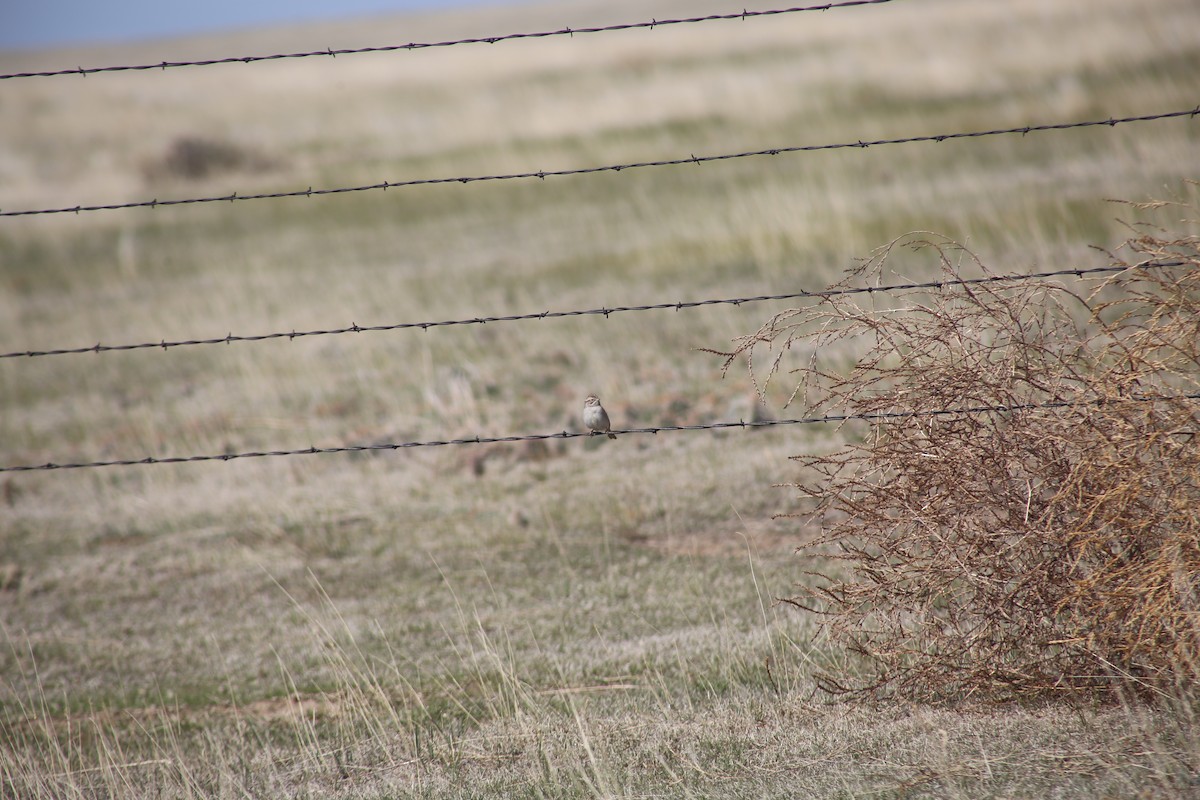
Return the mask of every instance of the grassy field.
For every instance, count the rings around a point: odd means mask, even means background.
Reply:
[[[777,604],[814,565],[793,551],[814,531],[794,517],[792,455],[834,448],[853,430],[797,425],[749,432],[700,432],[0,475],[0,795],[23,797],[945,796],[1168,797],[1200,792],[1200,737],[1188,695],[1160,707],[836,705],[814,691],[813,673],[843,661],[801,612]],[[887,5],[614,33],[344,57],[6,81],[0,88],[0,211],[541,170],[1169,112],[1200,104],[1200,10],[1194,2],[901,0]],[[797,154],[559,178],[414,187],[329,196],[0,219],[0,351],[269,333],[820,289],[874,249],[911,231],[933,231],[963,243],[998,273],[1103,265],[1137,219],[1173,220],[1109,201],[1196,196],[1197,121],[1178,119],[1098,128]],[[751,380],[698,348],[722,349],[788,304],[755,304],[139,351],[0,360],[0,465],[203,454],[579,430],[583,397],[599,393],[618,428],[748,419],[756,410]],[[401,43],[736,11],[721,3],[618,0],[443,13],[69,52],[0,53],[1,72]],[[196,175],[171,156],[190,138],[214,145]],[[765,399],[772,416],[803,416],[784,380]],[[918,253],[892,263],[905,278],[935,275],[935,259]]]

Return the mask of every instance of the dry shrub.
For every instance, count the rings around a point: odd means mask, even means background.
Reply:
[[[808,477],[796,484],[823,532],[800,550],[831,557],[830,567],[787,601],[820,616],[825,631],[867,665],[857,676],[827,673],[820,680],[826,691],[937,700],[974,696],[991,700],[1162,689],[1194,677],[1200,651],[1200,400],[1180,396],[1200,394],[1200,238],[1156,232],[1128,241],[1137,263],[1080,293],[1050,282],[999,282],[901,294],[831,295],[810,308],[781,313],[727,354],[727,368],[738,355],[773,354],[767,382],[797,353],[806,356],[795,391],[817,413],[906,415],[846,424],[847,445],[831,455],[796,456]],[[947,279],[958,279],[963,263],[984,267],[953,242],[910,239],[906,243],[938,259]],[[840,287],[885,282],[896,241],[848,276]],[[937,409],[994,408],[968,413],[930,414]],[[1169,269],[1138,266],[1162,261],[1183,262]]]
[[[189,135],[184,135],[173,140],[167,150],[161,157],[146,165],[143,171],[148,180],[166,177],[187,180],[201,180],[232,172],[261,172],[279,167],[278,161],[247,146],[217,138]]]

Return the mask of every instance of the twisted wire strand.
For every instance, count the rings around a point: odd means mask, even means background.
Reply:
[[[658,167],[705,163],[764,156],[889,145],[944,141],[1014,134],[1026,135],[1037,132],[1056,131],[1154,121],[1185,117],[1193,118],[1200,114],[1200,105],[1190,109],[1153,114],[1063,123],[1031,125],[999,129],[825,144],[789,146],[736,153],[647,161],[570,169],[473,176],[416,179],[396,182],[385,181],[373,184],[317,189],[310,187],[300,190],[247,194],[232,193],[228,195],[162,200],[157,199],[120,203],[9,211],[0,211],[0,217],[10,217],[103,211],[138,208],[152,208],[196,204],[299,197],[309,197],[430,185],[549,178]]]
[[[429,447],[458,446],[558,439],[570,439],[594,436],[594,432],[563,431],[558,433],[491,437],[479,436],[447,440],[433,440],[329,447],[198,455],[175,457],[107,460],[84,462],[5,466],[0,468],[0,472],[21,472],[218,461],[255,458],[410,449]],[[1150,402],[1162,400],[1200,399],[1199,392],[1172,396],[1127,397],[1120,400],[1104,399],[999,405],[986,405],[949,409],[844,414],[792,419],[749,421],[743,420],[680,426],[664,426],[611,430],[615,434],[655,434],[666,432],[711,430],[737,428],[748,429],[790,425],[825,424],[852,421],[881,421],[954,415],[1053,409],[1110,404],[1116,402]]]
[[[564,28],[539,32],[517,33],[434,42],[411,42],[404,44],[341,49],[328,48],[315,51],[181,61],[164,61],[152,64],[109,66],[90,68],[79,67],[46,71],[0,74],[0,80],[69,75],[87,76],[95,73],[161,70],[174,68],[236,63],[250,64],[260,62],[321,56],[335,57],[345,55],[437,48],[471,44],[493,44],[504,41],[531,39],[642,29],[715,21],[745,19],[812,11],[826,11],[836,9],[883,4],[893,0],[843,0],[824,4],[755,11],[742,10],[738,12],[674,19],[657,20],[592,27]]]
[[[105,345],[99,342],[94,345],[59,349],[13,351],[0,354],[0,359],[27,358],[75,354],[157,349],[166,350],[181,347],[288,339],[356,333],[416,329],[427,330],[431,328],[502,322],[512,322],[584,316],[609,316],[616,313],[667,310],[681,310],[719,305],[737,306],[757,302],[893,292],[1024,281],[1066,276],[1082,277],[1088,275],[1120,272],[1132,269],[1149,269],[1188,266],[1189,262],[1181,260],[1145,262],[1133,265],[1067,269],[1024,274],[992,275],[976,278],[918,282],[877,286],[812,290],[766,295],[557,311],[548,311],[508,315],[362,326],[352,323],[349,327],[298,331],[282,331],[251,335],[235,335],[231,333],[221,337],[169,341],[164,339],[130,344]]]

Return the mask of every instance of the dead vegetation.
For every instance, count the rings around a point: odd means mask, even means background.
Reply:
[[[263,172],[278,168],[278,160],[263,154],[247,146],[216,137],[192,135],[182,135],[174,138],[165,153],[145,166],[143,172],[148,181],[164,178],[197,181],[229,173],[246,172]]]
[[[1200,650],[1200,451],[1196,440],[1200,417],[1200,237],[1146,228],[1128,241],[1113,263],[1126,268],[1081,293],[1047,282],[999,282],[908,293],[890,307],[874,295],[832,295],[809,309],[786,311],[740,342],[730,358],[773,352],[768,381],[799,353],[806,355],[793,398],[802,396],[814,413],[901,414],[873,422],[833,455],[796,456],[805,477],[794,484],[824,531],[802,550],[830,555],[832,566],[787,602],[817,615],[833,639],[864,660],[862,675],[824,674],[819,682],[826,691],[934,700],[972,696],[993,699],[1166,692],[1194,677]],[[902,243],[937,259],[948,280],[984,265],[956,244],[923,236]],[[849,274],[841,286],[890,282],[897,241]]]

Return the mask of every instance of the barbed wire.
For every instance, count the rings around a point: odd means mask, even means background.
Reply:
[[[994,275],[975,278],[920,282],[864,287],[853,287],[740,297],[557,311],[551,311],[445,320],[362,326],[353,323],[348,327],[298,331],[294,330],[253,335],[235,335],[230,333],[222,337],[168,341],[164,339],[131,344],[105,345],[101,343],[80,347],[44,350],[29,350],[0,353],[0,359],[37,357],[150,349],[168,349],[180,347],[274,340],[410,329],[426,330],[441,327],[586,316],[608,316],[616,313],[664,310],[681,310],[718,305],[740,305],[758,302],[880,293],[1033,280],[1067,276],[1082,277],[1086,275],[1112,273],[1135,269],[1150,269],[1189,266],[1191,262],[1180,260],[1142,262],[1138,264],[1066,269],[1033,273]]]
[[[410,42],[405,44],[341,49],[328,48],[315,51],[183,61],[164,61],[160,63],[89,68],[80,67],[47,71],[0,74],[0,80],[69,75],[87,75],[110,72],[162,70],[173,68],[238,63],[251,63],[322,56],[333,57],[345,55],[437,48],[471,44],[493,44],[504,41],[545,38],[653,28],[676,25],[751,18],[883,4],[893,0],[843,0],[839,2],[756,11],[743,10],[739,12],[675,19],[656,20],[591,27],[572,28],[568,27],[549,31],[517,33],[434,42]]]
[[[12,211],[0,211],[0,217],[8,217],[73,213],[194,204],[330,195],[413,186],[494,181],[571,176],[645,168],[705,163],[761,156],[774,156],[783,154],[926,142],[943,142],[949,140],[1064,130],[1103,126],[1114,127],[1121,124],[1200,116],[1200,105],[1190,109],[1154,114],[1065,123],[1033,125],[999,129],[814,145],[789,146],[745,152],[648,161],[559,170],[473,176],[417,179],[394,182],[385,181],[366,185],[320,189],[308,189],[254,194],[233,193],[228,195],[168,200],[156,199],[123,203]]]
[[[447,440],[435,440],[341,446],[320,448],[313,446],[301,449],[262,451],[170,457],[153,457],[69,463],[49,463],[38,465],[21,465],[0,467],[0,472],[20,472],[219,461],[255,458],[411,449],[429,447],[455,446],[569,439],[596,436],[595,432],[563,431],[558,433],[488,437],[479,436]],[[1199,393],[1176,395],[1094,399],[1090,400],[977,406],[949,409],[843,414],[801,418],[708,423],[692,425],[649,427],[611,430],[615,434],[654,434],[668,432],[713,430],[739,428],[748,429],[790,425],[823,424],[857,421],[881,421],[954,415],[1056,409],[1111,404],[1119,402],[1150,402],[1164,400],[1189,400],[1200,399]]]

